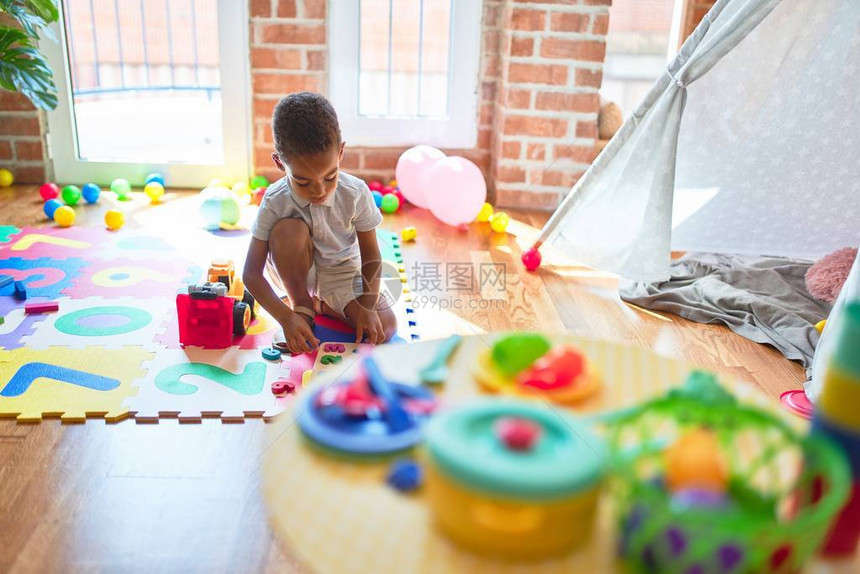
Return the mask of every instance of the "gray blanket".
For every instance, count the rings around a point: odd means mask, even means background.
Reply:
[[[696,253],[685,256],[672,264],[670,281],[654,283],[641,283],[622,280],[620,287],[621,298],[640,307],[672,313],[698,323],[722,323],[738,334],[755,342],[773,345],[787,358],[801,362],[804,367],[810,367],[819,335],[813,325],[829,315],[830,305],[813,299],[805,289],[804,276],[811,263],[789,259]]]

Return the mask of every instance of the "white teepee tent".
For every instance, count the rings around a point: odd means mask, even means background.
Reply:
[[[805,257],[815,258],[841,247],[860,244],[860,0],[719,0],[688,40],[632,116],[573,189],[543,229],[537,243],[550,242],[581,262],[641,281],[667,279],[671,249]]]

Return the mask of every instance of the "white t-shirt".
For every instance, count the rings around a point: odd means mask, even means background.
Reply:
[[[269,186],[261,204],[251,230],[254,237],[267,242],[272,229],[279,219],[290,218],[302,219],[308,226],[314,245],[314,263],[318,270],[345,267],[360,268],[360,252],[357,240],[357,233],[372,230],[382,222],[382,215],[376,206],[370,191],[364,181],[340,171],[336,190],[321,204],[313,204],[295,194],[291,188],[288,177],[284,177]]]

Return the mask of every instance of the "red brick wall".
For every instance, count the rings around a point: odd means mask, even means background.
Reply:
[[[547,0],[508,0],[505,4],[502,27],[505,31],[501,40],[501,76],[494,116],[493,177],[498,205],[553,210],[595,157],[596,122],[599,105],[598,91],[601,83],[610,0],[570,0],[551,3]]]
[[[0,167],[11,170],[17,183],[41,183],[45,181],[46,173],[46,166],[44,154],[43,121],[42,114],[35,109],[26,98],[18,94],[0,89]]]

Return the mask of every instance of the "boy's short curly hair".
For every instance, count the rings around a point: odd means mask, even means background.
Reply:
[[[275,148],[279,155],[284,159],[294,156],[301,156],[323,152],[340,146],[341,136],[337,115],[331,103],[322,95],[310,92],[301,92],[286,96],[279,101],[273,112],[272,125]]]

